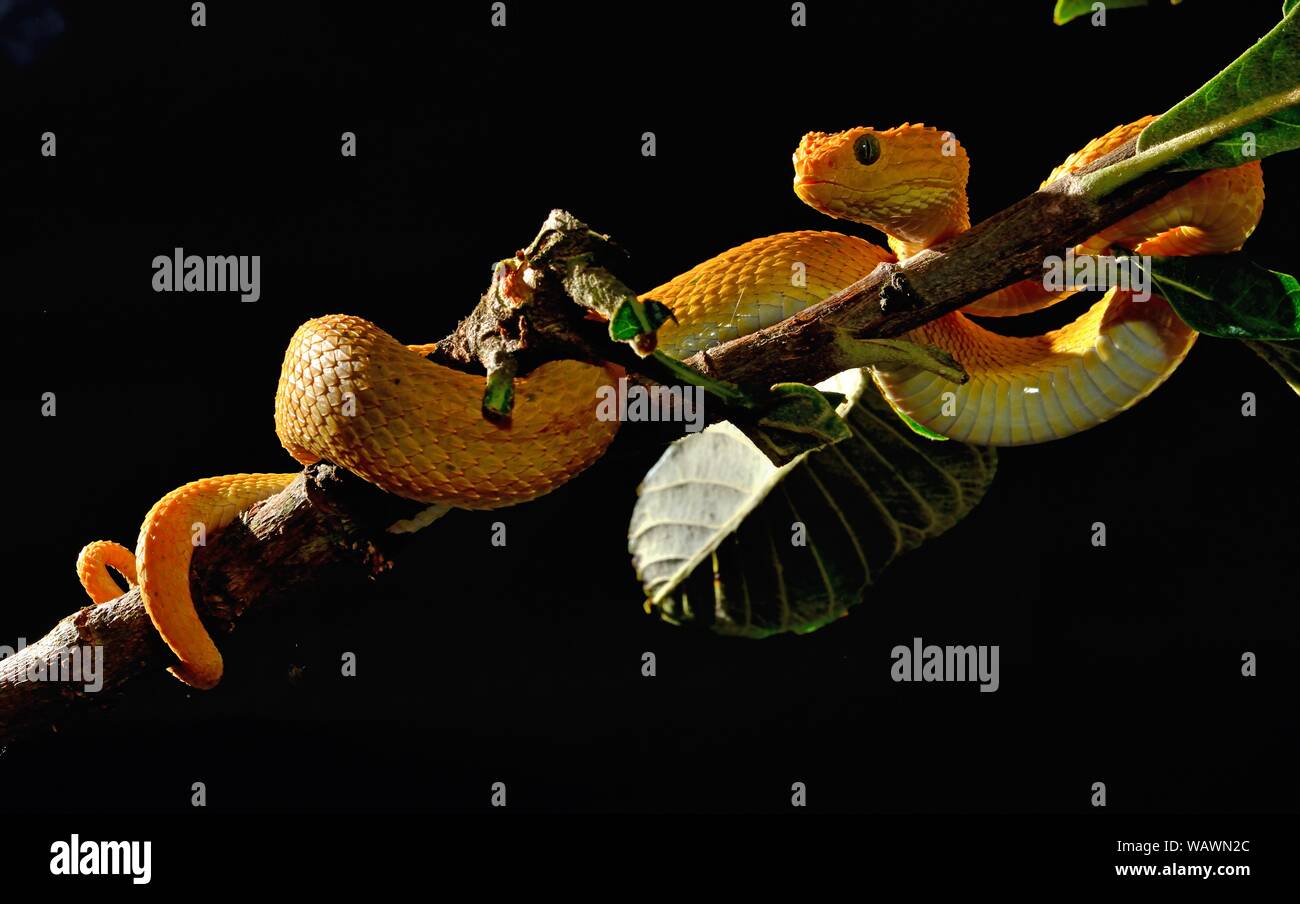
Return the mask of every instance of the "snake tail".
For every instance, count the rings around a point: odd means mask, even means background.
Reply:
[[[231,523],[242,510],[281,491],[298,473],[281,474],[241,474],[202,479],[173,490],[157,502],[144,519],[134,555],[118,544],[98,541],[85,547],[78,559],[78,575],[91,598],[100,604],[121,594],[105,569],[110,566],[138,585],[147,614],[159,634],[178,660],[168,670],[177,678],[194,688],[209,689],[219,682],[223,672],[222,656],[199,618],[190,593],[190,564],[195,546]]]

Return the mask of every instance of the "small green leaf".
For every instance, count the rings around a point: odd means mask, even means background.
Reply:
[[[1300,344],[1257,341],[1246,341],[1245,344],[1276,370],[1293,390],[1300,396]]]
[[[834,402],[814,387],[798,383],[778,383],[771,387],[771,396],[761,402],[764,409],[756,424],[738,423],[738,427],[777,464],[785,464],[802,454],[847,439],[852,433],[836,411]]]
[[[491,420],[501,421],[509,419],[512,413],[514,397],[513,380],[514,366],[497,369],[487,374],[482,402],[482,413]]]
[[[762,425],[788,431],[813,435],[828,443],[842,440],[850,435],[848,429],[826,397],[814,387],[799,383],[778,383],[771,387],[772,399],[770,405],[757,422]]]
[[[616,341],[630,341],[640,334],[650,331],[649,325],[644,318],[644,313],[639,304],[630,298],[619,305],[609,322],[609,333],[611,338]]]
[[[1199,332],[1222,338],[1277,340],[1300,339],[1300,285],[1294,277],[1258,266],[1241,253],[1187,257],[1151,257],[1147,267],[1141,255],[1125,258],[1131,265],[1149,274],[1153,291],[1166,299],[1184,321]]]
[[[1053,16],[1053,20],[1056,25],[1063,25],[1078,17],[1093,13],[1094,0],[1057,0]],[[1147,5],[1148,0],[1104,0],[1107,11],[1114,9],[1138,7]]]
[[[916,433],[929,439],[937,441],[948,441],[949,438],[941,434],[937,433],[922,425],[900,410],[895,408],[895,413]]]
[[[837,339],[839,359],[856,367],[873,366],[899,366],[912,365],[943,377],[951,382],[963,384],[969,380],[969,376],[959,362],[948,352],[936,346],[919,344],[899,339],[858,339],[841,330]]]
[[[630,294],[619,303],[610,319],[609,334],[616,341],[628,341],[639,356],[646,357],[654,352],[657,341],[656,331],[660,325],[673,316],[671,310],[661,303],[651,300],[643,302]]]

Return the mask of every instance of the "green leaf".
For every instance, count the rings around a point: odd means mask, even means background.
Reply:
[[[969,376],[959,362],[948,352],[934,345],[923,345],[900,339],[860,339],[841,332],[837,339],[841,360],[852,363],[854,367],[873,366],[896,366],[912,365],[943,377],[951,382],[962,384],[969,380]]]
[[[504,427],[509,426],[515,399],[513,381],[517,371],[517,361],[513,355],[507,353],[495,356],[488,365],[483,394],[481,400],[481,412],[485,419]]]
[[[1148,126],[1139,137],[1137,147],[1139,154],[1184,138],[1204,135],[1205,140],[1178,155],[1171,168],[1177,170],[1196,170],[1239,165],[1300,146],[1300,54],[1300,14],[1284,7],[1285,18],[1270,32],[1205,85]],[[1254,137],[1253,148],[1247,153],[1247,134]]]
[[[777,383],[770,388],[771,393],[757,422],[760,427],[778,431],[783,434],[792,433],[819,447],[849,438],[850,431],[826,396],[814,387],[799,383]],[[787,451],[782,458],[793,457]]]
[[[1094,0],[1057,0],[1053,16],[1053,20],[1056,25],[1062,25],[1080,16],[1089,15],[1093,12],[1093,6]],[[1106,0],[1105,4],[1108,12],[1113,9],[1138,7],[1147,5],[1148,0]],[[1173,0],[1176,4],[1179,0]]]
[[[661,303],[653,300],[641,301],[629,293],[617,306],[610,318],[609,333],[612,340],[630,342],[634,350],[644,358],[653,352],[657,341],[656,334],[657,328],[673,316],[671,310]]]
[[[649,325],[644,315],[644,311],[638,302],[634,299],[629,299],[622,302],[617,308],[609,323],[609,333],[612,340],[619,341],[628,341],[643,333],[651,331]]]
[[[1284,0],[1283,5],[1283,16],[1287,15],[1295,6],[1300,0]]]
[[[1190,170],[1236,165],[1300,146],[1300,119],[1295,108],[1300,106],[1300,13],[1294,4],[1280,23],[1208,83],[1146,127],[1138,138],[1135,156],[1077,179],[1079,192],[1096,200],[1146,173],[1166,167]],[[1253,137],[1252,153],[1247,154],[1247,132]]]
[[[1300,396],[1300,346],[1293,344],[1256,341],[1246,341],[1245,344],[1276,370],[1296,393]]]
[[[933,443],[905,427],[862,370],[847,372],[818,385],[824,391],[844,390],[847,399],[838,410],[853,435],[843,441],[777,468],[731,424],[717,424],[673,444],[643,480],[629,529],[629,550],[650,605],[668,622],[698,624],[726,634],[759,638],[781,632],[809,632],[845,614],[894,557],[947,530],[973,508],[988,487],[995,469],[995,451],[957,442]],[[794,544],[801,524],[807,544]]]
[[[894,411],[904,422],[908,427],[918,434],[934,441],[949,441],[948,437],[933,431],[917,422],[909,416],[895,407]]]
[[[509,419],[512,413],[514,398],[513,378],[515,371],[514,365],[497,369],[488,373],[482,400],[482,410],[484,415],[490,419],[497,420]]]
[[[1290,275],[1269,270],[1254,263],[1245,254],[1239,253],[1186,257],[1151,257],[1146,267],[1141,256],[1122,257],[1132,266],[1149,274],[1153,291],[1167,300],[1182,319],[1199,332],[1222,338],[1277,340],[1300,339],[1300,283]]]

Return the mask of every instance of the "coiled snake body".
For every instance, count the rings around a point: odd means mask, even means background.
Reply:
[[[532,500],[569,480],[603,454],[619,425],[595,418],[596,391],[613,377],[606,368],[573,361],[549,362],[517,381],[511,430],[502,430],[482,417],[483,378],[436,364],[424,357],[433,346],[406,346],[362,318],[334,314],[309,321],[295,332],[285,356],[276,397],[276,429],[283,446],[302,464],[328,459],[391,493],[413,500],[469,508],[492,508]],[[968,228],[966,153],[951,135],[919,124],[806,135],[794,154],[795,191],[802,200],[826,214],[876,227],[887,235],[890,251],[848,234],[803,231],[766,236],[727,251],[645,294],[669,306],[677,318],[659,328],[659,348],[679,357],[770,325],[836,292],[886,261],[903,259]],[[1106,420],[1149,394],[1180,364],[1196,336],[1157,295],[1142,303],[1115,287],[1069,326],[1027,339],[1000,336],[976,324],[969,315],[996,317],[1033,311],[1068,297],[1026,280],[916,329],[906,338],[944,348],[966,367],[971,379],[960,386],[913,366],[874,370],[875,383],[896,408],[930,429],[956,439],[991,445],[1029,444],[1066,436]],[[80,581],[97,604],[122,594],[107,567],[139,586],[148,615],[179,661],[170,671],[191,686],[209,689],[221,679],[222,659],[194,609],[188,587],[194,525],[211,533],[227,525],[245,508],[282,490],[296,473],[218,476],[187,484],[162,498],[145,517],[134,554],[117,544],[99,540],[84,547],[76,563]],[[1077,253],[1100,253],[1115,245],[1161,256],[1234,251],[1251,234],[1262,212],[1263,192],[1259,163],[1207,172],[1081,245]],[[1046,181],[1084,166],[1138,134],[1150,117],[1114,129],[1067,159]],[[803,280],[791,280],[795,265],[801,263]]]

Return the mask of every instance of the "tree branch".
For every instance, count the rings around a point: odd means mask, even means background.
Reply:
[[[1095,201],[1080,191],[1078,178],[1134,155],[1133,141],[1079,173],[1059,180],[939,247],[898,264],[883,264],[841,292],[787,320],[694,356],[686,363],[709,376],[744,385],[766,385],[783,380],[814,383],[854,365],[852,339],[894,337],[1041,270],[1044,257],[1064,251],[1197,175],[1153,174]],[[390,555],[401,541],[384,529],[399,519],[410,519],[426,507],[387,495],[332,464],[312,465],[282,493],[252,508],[194,553],[190,591],[213,636],[228,634],[243,614],[304,590],[357,585],[390,566]],[[568,296],[576,283],[602,273],[610,291],[593,305],[590,294],[580,301],[601,313],[632,295],[614,276],[623,258],[616,246],[563,211],[553,211],[534,242],[498,267],[489,290],[453,334],[428,352],[432,360],[468,370],[480,365],[500,382],[552,358],[611,360],[637,370],[640,359],[627,345],[610,342],[605,327],[583,318]],[[0,745],[41,729],[55,729],[68,712],[120,690],[134,677],[169,666],[173,658],[152,627],[136,588],[111,603],[83,608],[59,621],[42,639],[0,662]],[[49,680],[48,664],[97,645],[103,650],[102,688],[94,693],[78,682]]]
[[[1136,138],[1077,173],[1066,175],[945,243],[898,264],[883,264],[840,292],[780,323],[694,355],[685,363],[710,376],[745,385],[769,384],[778,379],[814,384],[846,368],[846,340],[895,337],[1020,280],[1042,275],[1044,258],[1060,254],[1195,177],[1200,173],[1152,173],[1098,200],[1081,191],[1082,177],[1135,156]]]
[[[332,464],[320,463],[309,467],[282,492],[252,507],[195,552],[190,576],[191,594],[206,626],[216,638],[230,633],[243,615],[309,588],[355,588],[392,565],[389,556],[404,540],[384,532],[385,525],[414,515],[426,506],[393,497]],[[136,587],[115,600],[101,605],[88,605],[61,620],[43,638],[0,661],[0,745],[40,729],[55,729],[70,708],[103,701],[138,675],[167,668],[175,659],[152,626]],[[94,677],[97,688],[87,689],[88,674],[62,672],[64,661],[85,663],[88,649],[102,648],[102,671]]]

